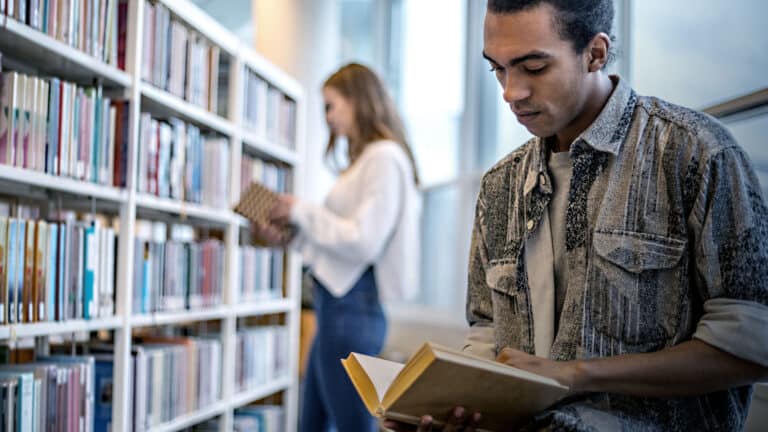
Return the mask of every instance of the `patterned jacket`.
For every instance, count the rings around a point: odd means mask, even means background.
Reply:
[[[549,357],[561,361],[657,351],[696,338],[751,361],[768,366],[768,212],[748,158],[721,123],[704,114],[654,98],[637,96],[621,79],[611,77],[619,82],[600,115],[570,148],[573,172],[568,198],[566,244],[569,279],[560,322]],[[506,346],[534,354],[533,316],[526,268],[524,246],[546,211],[552,192],[546,165],[546,150],[543,139],[534,138],[499,162],[484,175],[477,204],[470,255],[467,318],[471,327],[467,350],[493,355]],[[541,414],[534,427],[546,425],[554,430],[605,430],[646,431],[741,430],[748,410],[753,388],[747,386],[695,397],[661,399],[602,394],[568,400]]]

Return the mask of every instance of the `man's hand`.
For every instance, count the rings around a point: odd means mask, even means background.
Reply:
[[[540,358],[509,348],[503,349],[496,360],[516,367],[550,377],[569,387],[571,393],[592,392],[603,392],[646,397],[679,397],[696,396],[754,383],[768,378],[768,368],[739,358],[699,340],[691,340],[660,351],[640,354],[627,354],[610,357],[560,362]]]
[[[560,362],[531,355],[527,353],[507,347],[502,350],[497,357],[496,361],[524,370],[554,379],[563,385],[569,388],[571,394],[579,392],[581,384],[579,363],[575,361]]]
[[[433,418],[429,415],[425,415],[421,417],[420,422],[417,426],[387,419],[382,422],[382,427],[387,430],[398,432],[430,432],[434,431],[449,432],[474,432],[482,417],[479,412],[475,412],[470,415],[464,407],[457,407],[453,409],[451,417],[444,426],[440,427],[433,425]]]

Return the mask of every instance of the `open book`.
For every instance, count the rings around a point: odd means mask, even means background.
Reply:
[[[496,362],[426,342],[409,360],[405,365],[399,363],[355,353],[351,353],[342,363],[359,394],[372,415],[417,424],[421,416],[428,414],[434,418],[436,425],[444,422],[455,406],[463,406],[470,412],[479,411],[482,415],[480,430],[493,431],[513,430],[524,425],[531,417],[566,395],[568,388],[552,379]]]

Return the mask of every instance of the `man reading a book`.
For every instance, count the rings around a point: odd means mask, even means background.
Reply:
[[[635,93],[626,81],[603,71],[611,56],[612,0],[489,0],[484,29],[484,54],[500,84],[504,98],[514,115],[535,137],[497,163],[484,175],[477,203],[470,258],[467,312],[470,330],[465,350],[555,379],[569,387],[571,395],[531,420],[529,430],[741,430],[749,409],[753,382],[768,379],[768,211],[748,157],[723,125],[705,114]],[[455,422],[471,427],[469,411]],[[428,417],[419,429],[430,429]],[[406,430],[389,421],[384,425]]]

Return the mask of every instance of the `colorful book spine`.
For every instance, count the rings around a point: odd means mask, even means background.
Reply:
[[[58,223],[50,223],[48,231],[48,269],[47,267],[48,274],[46,280],[47,318],[50,322],[56,319],[57,291],[56,293],[58,272],[58,237],[59,239]]]

